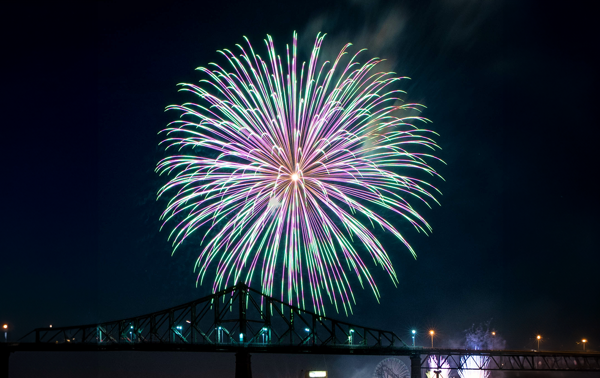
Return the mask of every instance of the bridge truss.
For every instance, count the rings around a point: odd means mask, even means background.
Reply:
[[[137,349],[138,347],[152,349],[152,345],[170,346],[177,349],[188,349],[258,347],[286,346],[291,347],[326,347],[355,346],[374,348],[408,347],[399,337],[392,332],[360,326],[322,316],[291,306],[240,283],[235,286],[209,296],[178,306],[146,315],[109,322],[80,326],[44,328],[37,328],[28,335],[35,335],[35,344],[63,344],[75,345],[90,344],[109,349]]]
[[[448,370],[448,365],[453,370],[492,370],[515,371],[600,371],[600,353],[592,353],[552,351],[543,352],[511,350],[472,350],[425,348],[421,357],[421,369]]]

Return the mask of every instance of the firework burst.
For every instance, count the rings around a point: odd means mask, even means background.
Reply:
[[[199,69],[207,76],[199,85],[181,84],[182,90],[194,93],[202,102],[167,107],[181,112],[181,118],[167,126],[163,143],[171,154],[158,163],[156,172],[170,174],[170,180],[157,194],[169,200],[161,220],[172,225],[173,252],[195,231],[202,230],[201,251],[196,263],[199,284],[214,272],[213,291],[239,281],[250,283],[259,278],[264,294],[273,295],[275,287],[280,285],[281,299],[306,308],[305,295],[310,296],[315,312],[324,313],[325,297],[338,308],[339,303],[347,312],[355,302],[348,275],[353,271],[361,286],[369,285],[378,299],[379,291],[363,257],[369,256],[387,272],[395,285],[398,280],[388,255],[373,233],[376,226],[396,236],[415,257],[413,250],[401,234],[381,213],[410,222],[418,231],[429,232],[430,227],[411,205],[408,199],[437,202],[432,193],[438,191],[430,184],[409,174],[416,171],[439,176],[427,161],[437,158],[426,152],[440,148],[430,137],[432,131],[417,127],[415,123],[427,124],[429,120],[416,116],[402,116],[402,112],[420,110],[421,104],[405,104],[398,98],[403,92],[392,87],[402,78],[386,72],[376,72],[375,67],[383,60],[376,58],[361,64],[356,61],[360,51],[343,63],[349,44],[344,47],[333,62],[318,62],[324,35],[317,36],[309,62],[297,65],[297,36],[294,32],[293,43],[283,60],[276,54],[272,38],[267,37],[267,60],[256,54],[247,39],[247,49],[239,45],[239,56],[228,50],[219,51],[228,60],[228,69],[213,63]]]

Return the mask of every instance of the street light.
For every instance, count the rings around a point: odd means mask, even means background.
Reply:
[[[8,326],[7,324],[3,324],[3,327],[2,327],[4,331],[5,337],[5,342],[7,342],[7,334]]]
[[[585,347],[587,342],[587,339],[582,339],[583,349],[583,351],[585,351]]]
[[[492,349],[494,349],[495,341],[496,332],[494,331],[491,332],[492,338]]]
[[[539,351],[540,349],[540,345],[541,335],[537,335],[537,342],[538,346],[537,350]]]
[[[430,332],[429,332],[431,336],[431,346],[433,349],[433,342],[434,332],[435,334],[434,330],[430,330]]]
[[[416,330],[412,330],[412,346],[415,347],[415,340]]]

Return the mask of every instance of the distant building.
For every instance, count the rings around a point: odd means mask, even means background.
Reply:
[[[305,378],[327,378],[327,371],[306,371],[305,376]]]

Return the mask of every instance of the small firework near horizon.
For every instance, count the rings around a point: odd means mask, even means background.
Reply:
[[[182,91],[192,92],[201,102],[168,106],[169,110],[178,110],[182,116],[162,131],[168,156],[157,164],[157,172],[168,175],[170,181],[159,190],[158,196],[168,198],[168,203],[161,219],[172,228],[168,238],[173,241],[173,252],[193,233],[200,230],[200,252],[196,264],[199,284],[211,279],[213,292],[240,281],[249,284],[258,281],[264,293],[273,297],[277,288],[282,300],[306,309],[306,297],[310,297],[314,311],[325,314],[326,297],[338,312],[340,305],[347,314],[356,302],[351,287],[351,276],[355,275],[361,287],[369,286],[377,299],[381,295],[365,260],[368,256],[387,273],[395,285],[399,280],[384,247],[374,234],[375,227],[388,232],[403,243],[414,257],[415,252],[396,227],[405,221],[427,234],[432,228],[413,207],[413,201],[429,204],[437,201],[433,194],[440,191],[420,177],[442,177],[428,164],[440,160],[432,154],[440,148],[431,137],[436,133],[421,127],[431,121],[413,114],[422,109],[422,105],[403,102],[399,97],[405,93],[396,87],[403,77],[375,70],[382,59],[374,58],[361,65],[358,61],[361,51],[347,57],[348,43],[331,63],[318,61],[324,35],[317,35],[309,62],[300,64],[297,59],[297,37],[296,32],[284,58],[277,55],[271,36],[266,39],[267,59],[260,58],[246,38],[247,46],[236,45],[240,55],[228,50],[219,51],[227,59],[228,69],[213,63],[197,69],[206,75],[199,85],[181,83]]]

